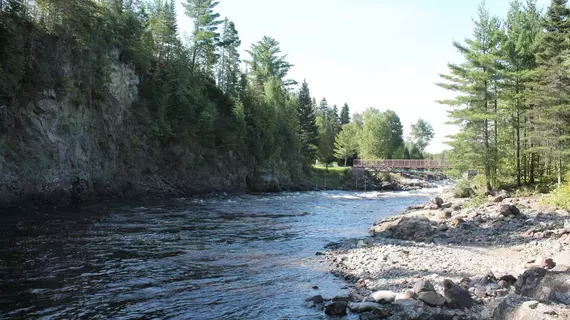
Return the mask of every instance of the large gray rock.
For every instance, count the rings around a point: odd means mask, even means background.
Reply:
[[[530,297],[534,296],[537,287],[546,274],[546,270],[542,268],[533,268],[528,270],[527,270],[521,275],[517,279],[515,286],[515,293],[521,295]]]
[[[492,319],[497,320],[540,320],[563,319],[570,319],[570,307],[558,304],[545,304],[528,298],[513,294],[510,294],[503,298],[495,309],[494,308]]]
[[[383,237],[406,240],[424,241],[434,234],[435,229],[433,229],[429,219],[422,217],[416,217],[402,216],[400,217],[385,220],[370,228],[369,232],[374,236],[378,235]]]
[[[435,293],[435,289],[431,283],[427,280],[420,280],[416,282],[413,287],[413,291],[417,294],[421,293],[419,292],[430,291],[434,291]]]
[[[450,279],[445,279],[443,283],[444,292],[444,296],[446,299],[449,306],[453,308],[457,308],[461,309],[465,308],[469,308],[473,306],[474,302],[469,292],[463,288],[454,283]]]
[[[501,215],[506,217],[511,216],[515,216],[520,214],[520,210],[514,205],[510,204],[500,204],[499,207],[499,212]]]
[[[358,313],[368,312],[378,310],[382,310],[382,306],[380,304],[373,302],[349,302],[348,307],[351,312]]]
[[[570,273],[566,272],[548,272],[541,268],[534,268],[526,271],[519,278],[515,284],[516,293],[538,300],[547,300],[570,305]]]
[[[428,305],[433,307],[442,306],[446,301],[446,299],[438,293],[434,291],[423,291],[418,294],[418,300],[422,301]]]

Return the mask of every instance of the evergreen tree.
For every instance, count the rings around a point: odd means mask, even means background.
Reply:
[[[301,132],[301,140],[303,147],[303,151],[309,159],[314,160],[316,149],[319,141],[318,138],[319,134],[316,122],[316,116],[312,99],[311,99],[309,87],[306,81],[304,80],[299,91],[297,99],[297,108]]]
[[[532,112],[534,129],[530,138],[537,146],[530,150],[543,153],[545,157],[552,157],[556,167],[558,184],[561,183],[563,163],[567,155],[566,147],[567,145],[570,120],[570,83],[568,71],[570,45],[568,41],[570,34],[570,11],[565,0],[552,0],[542,24],[545,31],[539,40],[537,56],[538,68],[534,84],[536,88],[533,97],[533,101],[536,105]]]
[[[222,22],[219,18],[220,14],[213,11],[219,2],[212,0],[186,0],[182,4],[185,9],[185,14],[194,22],[194,29],[192,33],[193,40],[192,51],[192,58],[190,68],[192,74],[196,69],[196,65],[202,62],[203,69],[207,74],[211,74],[211,70],[216,62],[215,45],[219,39],[218,27]]]
[[[217,69],[217,80],[218,84],[223,91],[233,97],[237,97],[239,89],[240,71],[240,62],[239,47],[241,43],[238,33],[233,22],[230,21],[226,18],[223,23],[221,38],[219,43],[220,51],[220,57]]]
[[[498,64],[498,52],[500,24],[497,18],[491,17],[482,4],[478,13],[478,18],[475,22],[474,39],[466,39],[466,45],[454,42],[454,46],[464,55],[466,62],[460,65],[448,64],[451,75],[439,75],[448,82],[438,84],[442,87],[461,94],[452,100],[440,101],[440,103],[454,107],[450,114],[453,123],[460,126],[460,133],[454,136],[451,143],[455,150],[463,150],[457,155],[468,161],[467,166],[473,168],[483,168],[487,190],[491,192],[492,170],[495,165],[494,160],[494,149],[491,128],[494,120],[496,124],[496,114],[493,109],[493,105],[496,100],[496,93],[493,89],[493,82],[496,77]],[[459,148],[458,144],[464,144],[467,140],[470,144]],[[466,157],[467,153],[472,156]]]
[[[327,165],[333,161],[334,151],[334,147],[335,138],[338,132],[338,122],[335,116],[334,109],[329,107],[326,99],[324,97],[320,103],[317,112],[316,122],[318,127],[319,135],[319,144],[318,149],[319,159]]]
[[[263,39],[251,45],[251,49],[247,51],[251,56],[251,60],[247,61],[252,75],[258,84],[263,84],[273,77],[281,81],[286,85],[294,84],[294,81],[284,79],[293,65],[286,60],[287,56],[285,55],[281,55],[281,50],[279,46],[279,42],[273,38],[264,36]]]
[[[341,126],[350,122],[349,107],[347,103],[345,103],[342,108],[340,114],[340,120]]]

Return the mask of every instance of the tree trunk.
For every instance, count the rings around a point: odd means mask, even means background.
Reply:
[[[348,166],[347,165],[347,158],[346,156],[344,160],[345,160],[344,164],[344,167]]]
[[[489,160],[490,151],[489,138],[488,121],[486,118],[484,121],[483,133],[484,145],[484,160],[483,158],[486,183],[486,187],[488,192],[492,191],[491,182],[491,170]],[[485,89],[484,98],[484,111],[487,112],[488,110],[488,84],[486,80],[484,82],[484,91]],[[486,72],[485,68],[483,71]]]

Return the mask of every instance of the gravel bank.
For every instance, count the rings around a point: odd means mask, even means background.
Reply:
[[[567,211],[541,206],[539,198],[511,198],[506,193],[490,199],[488,204],[475,208],[464,208],[465,199],[435,198],[427,204],[408,209],[403,215],[382,220],[370,228],[371,237],[330,245],[325,257],[330,265],[331,272],[345,279],[352,292],[348,298],[346,307],[360,314],[360,319],[570,319],[570,215]],[[390,301],[374,299],[378,292],[393,297]],[[416,286],[423,281],[429,282],[428,290],[421,290]],[[363,310],[361,303],[369,303]]]

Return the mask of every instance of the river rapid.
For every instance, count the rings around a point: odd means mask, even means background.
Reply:
[[[31,214],[2,213],[0,217],[0,319],[38,318],[43,319],[324,319],[324,312],[305,307],[304,298],[319,294],[327,298],[348,293],[342,281],[328,273],[328,267],[315,253],[322,250],[326,244],[348,238],[365,237],[371,224],[380,218],[400,213],[408,206],[426,201],[435,189],[408,192],[365,192],[331,191],[189,198],[125,203],[115,202],[49,210]]]

